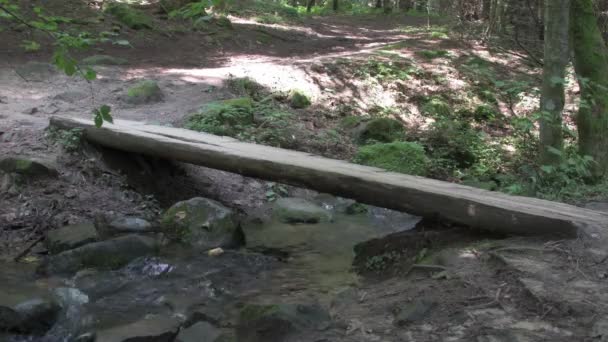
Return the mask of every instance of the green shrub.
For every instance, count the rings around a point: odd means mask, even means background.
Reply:
[[[418,55],[427,59],[431,59],[444,58],[450,56],[450,55],[449,51],[445,50],[423,50],[417,52]]]
[[[242,77],[240,78],[231,78],[226,81],[226,85],[233,91],[239,94],[247,96],[257,100],[261,99],[261,97],[266,95],[265,93],[264,87],[251,78],[249,77]]]
[[[152,29],[152,23],[151,18],[144,13],[138,10],[133,8],[126,4],[120,3],[112,3],[106,6],[104,11],[112,15],[119,21],[125,25],[133,29]]]
[[[466,122],[451,120],[439,120],[432,125],[429,130],[425,132],[422,139],[432,161],[432,172],[435,177],[440,178],[445,178],[450,177],[455,170],[468,168],[474,165],[479,159],[478,151],[485,144],[479,133],[472,129]]]
[[[355,157],[355,162],[360,164],[377,167],[390,171],[422,176],[427,174],[429,165],[429,161],[425,154],[424,148],[419,144],[411,142],[395,142],[391,143],[367,145],[360,148]]]
[[[311,103],[310,99],[307,95],[300,91],[296,90],[292,90],[290,93],[289,98],[290,104],[292,108],[294,108],[299,109],[308,107]]]
[[[425,102],[422,106],[421,111],[423,115],[438,119],[444,119],[452,117],[452,110],[449,104],[444,100],[440,97],[436,96],[433,96]]]
[[[197,113],[191,116],[184,126],[189,129],[220,135],[235,136],[246,127],[252,125],[254,121],[253,102],[249,97],[228,100],[209,103],[205,106]]]
[[[401,140],[405,137],[405,130],[402,123],[396,120],[389,118],[378,118],[369,121],[363,124],[357,135],[357,140],[359,143],[376,142],[381,142],[386,143]]]

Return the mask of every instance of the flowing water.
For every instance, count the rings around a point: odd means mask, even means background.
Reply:
[[[336,292],[359,282],[358,276],[350,270],[354,256],[353,247],[358,243],[412,228],[418,221],[417,217],[375,207],[365,214],[347,215],[334,209],[333,205],[325,203],[326,208],[334,211],[332,222],[313,224],[288,224],[275,221],[244,225],[248,248],[237,251],[227,251],[219,256],[212,257],[202,252],[189,251],[177,246],[166,249],[158,256],[137,259],[121,269],[113,271],[82,270],[70,278],[36,278],[34,264],[4,264],[0,276],[0,303],[10,306],[31,298],[58,298],[64,309],[58,322],[44,338],[21,336],[4,337],[9,341],[62,341],[86,332],[100,330],[137,321],[147,315],[163,315],[185,319],[196,311],[222,326],[233,326],[239,305],[252,302],[271,303],[297,302],[304,300],[327,304]]]

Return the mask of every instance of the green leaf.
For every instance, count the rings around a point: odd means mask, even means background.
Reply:
[[[94,113],[95,113],[94,120],[95,126],[98,128],[102,127],[103,123],[103,119],[98,110],[95,110]]]
[[[111,107],[107,105],[102,105],[99,110],[100,115],[103,119],[103,120],[108,122],[113,123],[113,118],[110,113],[111,113]]]
[[[95,71],[93,69],[89,68],[85,71],[84,78],[89,81],[96,79],[97,75]]]
[[[540,168],[542,171],[548,174],[553,173],[553,171],[556,169],[552,166],[548,165],[542,165]]]

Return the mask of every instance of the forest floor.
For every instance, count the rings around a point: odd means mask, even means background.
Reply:
[[[18,45],[32,35],[21,30],[0,30],[0,158],[17,155],[42,161],[58,171],[58,177],[21,180],[18,185],[11,176],[2,175],[0,186],[0,255],[10,270],[0,277],[0,292],[13,294],[18,283],[32,277],[14,269],[12,259],[51,229],[93,219],[98,212],[110,212],[156,220],[162,211],[178,201],[201,196],[215,199],[249,218],[269,209],[269,191],[295,197],[319,198],[315,192],[275,184],[203,168],[155,162],[82,144],[75,152],[66,150],[72,137],[46,130],[51,115],[92,117],[91,110],[102,104],[111,105],[113,117],[181,127],[205,103],[239,97],[248,91],[234,81],[247,76],[263,88],[264,95],[297,89],[311,97],[312,106],[296,110],[279,101],[276,108],[291,114],[288,122],[296,127],[288,137],[276,137],[280,146],[351,160],[357,148],[352,127],[345,127],[345,118],[379,113],[402,122],[413,136],[435,122],[421,108],[437,95],[451,106],[477,106],[488,82],[510,81],[493,103],[501,118],[528,114],[536,105],[534,86],[538,84],[539,70],[516,55],[491,51],[473,42],[466,42],[427,30],[425,18],[401,16],[334,16],[305,18],[293,25],[263,24],[248,19],[232,18],[232,29],[221,28],[213,32],[188,30],[177,24],[161,29],[137,31],[123,28],[121,35],[132,47],[104,45],[91,52],[126,59],[127,64],[95,66],[99,78],[91,83],[65,76],[47,65],[51,52],[45,43],[40,51],[25,53]],[[403,233],[359,244],[355,263],[362,277],[328,288],[299,273],[283,265],[276,271],[246,269],[250,254],[225,254],[222,271],[215,288],[230,294],[232,309],[247,301],[319,302],[331,311],[332,324],[320,330],[308,331],[299,341],[608,341],[608,250],[592,236],[570,241],[487,236],[460,228],[425,227],[423,221],[414,233]],[[134,105],[126,101],[128,89],[141,80],[155,80],[163,93],[161,101]],[[498,124],[499,120],[480,124],[480,129],[495,137],[509,137],[512,129]],[[425,260],[428,267],[410,270],[394,253],[413,245],[406,253],[418,261]],[[20,258],[27,263],[37,264],[47,252],[38,244]],[[226,312],[214,321],[222,330],[231,330],[236,323]],[[113,24],[108,20],[90,24],[98,32],[110,29]],[[199,302],[176,290],[171,300]],[[56,280],[36,281],[37,286],[52,287]],[[131,287],[132,297],[120,297],[136,301],[139,288]],[[595,210],[608,209],[604,203],[590,203]],[[394,216],[411,226],[411,217]],[[574,113],[575,104],[570,101],[567,110]],[[74,278],[63,282],[73,284],[81,280]],[[125,315],[128,324],[138,319]],[[483,80],[491,70],[493,80]],[[136,313],[159,311],[157,307]],[[572,86],[569,97],[577,91]],[[176,303],[170,307],[177,314]]]

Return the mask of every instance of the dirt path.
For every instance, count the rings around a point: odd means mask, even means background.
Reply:
[[[400,55],[410,59],[417,50],[440,47],[452,51],[454,41],[431,41],[401,30],[405,25],[424,25],[425,19],[390,16],[385,20],[369,17],[311,18],[294,27],[260,25],[246,20],[235,20],[230,36],[210,37],[194,32],[168,35],[157,32],[132,33],[128,37],[135,49],[105,46],[100,53],[128,59],[129,65],[96,67],[99,77],[91,86],[82,80],[67,77],[40,64],[25,64],[24,61],[48,62],[48,51],[26,56],[14,44],[2,45],[0,55],[8,56],[0,62],[0,156],[19,154],[56,161],[60,175],[58,179],[37,181],[0,194],[0,224],[12,229],[0,230],[3,256],[14,255],[47,229],[90,219],[100,210],[113,211],[126,215],[154,216],[168,204],[197,195],[215,198],[245,213],[263,204],[270,185],[264,182],[210,170],[190,168],[166,169],[129,155],[128,162],[153,170],[148,174],[137,168],[130,176],[121,174],[103,164],[97,151],[85,149],[81,155],[68,155],[44,136],[49,116],[54,114],[89,117],[94,105],[110,104],[115,117],[152,123],[180,125],[184,117],[208,102],[236,96],[223,82],[232,77],[250,77],[266,87],[277,90],[302,89],[321,105],[299,114],[323,116],[345,102],[369,98],[387,106],[393,104],[387,95],[359,84],[353,87],[346,74],[342,79],[314,69],[326,69],[325,62],[348,57],[365,61],[369,54],[387,44],[404,42]],[[433,241],[433,254],[425,256],[423,250],[403,248],[416,239],[409,236],[394,236],[362,246],[363,264],[372,270],[381,269],[380,276],[336,295],[331,305],[339,322],[332,332],[340,331],[339,338],[329,335],[330,341],[511,341],[605,341],[608,334],[606,267],[608,253],[603,245],[592,237],[557,242],[513,239],[490,242],[462,235],[452,229],[434,238],[423,234],[422,241]],[[164,93],[164,101],[152,104],[132,105],[124,101],[127,89],[141,79],[156,80]],[[390,264],[396,252],[427,260],[433,267],[406,274],[399,273],[399,263]],[[311,291],[298,282],[289,287],[288,279],[274,279],[287,284],[271,288],[274,296],[307,297]],[[451,61],[423,65],[431,75],[446,77],[455,74]],[[406,96],[415,87],[431,94],[438,86],[423,84],[415,80],[404,85]],[[446,86],[454,93],[466,89],[466,83],[451,80]],[[19,40],[21,36],[8,37],[5,31],[0,33],[0,41]],[[164,191],[166,198],[150,199],[147,195]],[[290,189],[292,195],[308,194],[302,189]]]

